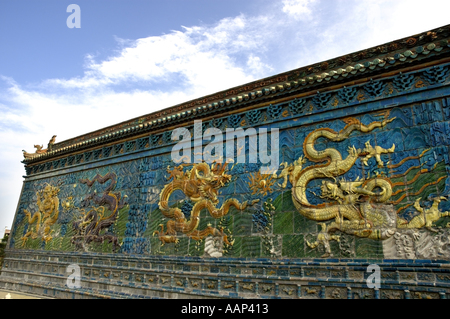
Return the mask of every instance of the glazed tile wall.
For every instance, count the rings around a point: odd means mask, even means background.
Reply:
[[[192,126],[188,127],[192,135],[204,133],[208,128],[256,128],[279,129],[279,162],[283,163],[276,176],[259,174],[262,163],[229,164],[224,172],[229,178],[217,191],[217,202],[208,202],[218,209],[229,199],[250,204],[243,209],[232,207],[221,211],[220,217],[215,217],[205,208],[198,210],[198,233],[178,230],[168,232],[172,214],[178,207],[184,216],[179,222],[192,226],[196,201],[181,190],[170,191],[166,210],[160,207],[163,190],[177,183],[176,168],[170,153],[174,144],[169,131],[70,156],[43,164],[27,167],[28,177],[25,181],[9,244],[10,249],[27,250],[129,254],[156,256],[179,256],[251,258],[317,258],[324,257],[349,258],[450,259],[448,245],[450,218],[446,212],[450,211],[450,161],[449,157],[450,131],[450,103],[448,86],[449,66],[445,65],[325,93],[319,93],[307,99],[296,99],[232,115],[218,115],[215,119],[204,122],[199,133]],[[340,214],[321,218],[297,207],[292,193],[303,194],[314,211],[322,211],[324,207],[354,207],[361,217],[353,220],[346,217],[339,225]],[[350,157],[353,148],[362,151],[353,164],[339,172],[340,159],[327,163],[327,158],[313,160],[307,152],[305,140],[310,141],[319,152],[331,149],[340,154],[342,161]],[[371,189],[371,194],[363,187],[376,178],[387,181],[392,194],[383,204],[376,202],[384,188]],[[285,188],[282,173],[288,166],[299,169],[305,175],[308,170],[317,175],[304,185],[299,185],[288,171]],[[321,136],[313,140],[311,136],[323,131],[342,133],[351,125],[359,126],[340,141]],[[189,177],[195,167],[200,173],[200,166],[192,165],[183,167],[179,176],[185,182],[199,182],[199,177]],[[364,203],[371,203],[372,217],[362,216]],[[336,166],[336,173],[319,173],[322,166]],[[383,238],[373,239],[375,232],[384,233]],[[202,200],[209,201],[209,197],[201,195]],[[301,158],[306,160],[302,165],[297,161]],[[244,152],[249,153],[248,141]],[[214,165],[208,165],[210,174]],[[209,229],[211,233],[200,233]]]

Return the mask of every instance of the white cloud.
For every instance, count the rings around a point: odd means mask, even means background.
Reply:
[[[263,62],[260,57],[250,54],[247,61],[247,66],[248,70],[251,70],[251,72],[256,74],[258,73],[267,75],[269,73],[274,72],[274,68],[270,65]]]
[[[91,53],[86,54],[84,65],[84,74],[80,77],[47,79],[36,85],[24,85],[17,83],[12,78],[1,77],[0,103],[0,139],[3,143],[0,149],[0,206],[6,210],[11,223],[20,190],[20,176],[25,174],[21,162],[23,148],[28,152],[34,152],[33,145],[37,144],[46,146],[52,135],[56,134],[58,142],[161,109],[251,81],[264,75],[264,71],[271,69],[258,56],[266,51],[264,41],[272,33],[262,30],[267,17],[247,17],[243,15],[232,18],[226,18],[211,26],[200,26],[186,27],[181,31],[174,31],[164,35],[133,40],[125,40],[117,38],[118,50],[107,59],[99,60]],[[0,224],[5,217],[0,217]]]
[[[223,19],[213,26],[185,27],[183,32],[177,31],[161,36],[138,39],[134,41],[117,39],[121,49],[119,53],[102,61],[96,61],[93,55],[86,55],[84,76],[75,78],[44,80],[41,84],[33,86],[23,86],[8,78],[1,78],[8,88],[0,99],[3,104],[0,108],[1,115],[0,124],[17,128],[23,127],[15,133],[23,137],[18,147],[32,153],[34,143],[45,144],[54,133],[58,135],[57,141],[63,140],[111,125],[193,99],[251,81],[263,75],[265,70],[272,70],[253,52],[257,47],[262,53],[264,46],[258,31],[265,18],[248,18],[242,15],[237,17]],[[241,55],[248,57],[241,61]]]
[[[83,77],[68,79],[51,79],[44,82],[47,87],[74,88],[82,89],[103,87],[127,82],[131,83],[144,82],[148,83],[150,89],[158,83],[172,82],[181,79],[185,86],[200,87],[207,85],[209,89],[215,90],[224,89],[254,79],[256,75],[245,69],[245,65],[236,55],[249,54],[257,49],[263,52],[264,48],[263,38],[268,36],[267,31],[265,34],[260,32],[266,21],[265,17],[259,18],[249,18],[242,15],[234,18],[225,18],[213,26],[204,26],[184,27],[183,31],[174,31],[168,34],[156,37],[141,38],[134,41],[117,39],[119,45],[123,47],[120,53],[103,61],[96,62],[94,56],[86,55],[86,69]]]
[[[307,17],[312,13],[311,6],[312,4],[316,2],[316,0],[284,0],[282,1],[283,5],[282,11],[288,14],[289,15],[299,18],[300,17]]]

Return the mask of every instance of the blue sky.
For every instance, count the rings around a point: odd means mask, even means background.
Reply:
[[[34,144],[46,144],[55,133],[59,142],[113,124],[196,98],[255,80],[394,40],[448,24],[448,0],[271,0],[69,0],[0,0],[0,237],[5,226],[11,226],[20,194],[24,174],[22,149],[32,153]],[[65,11],[70,4],[77,4],[81,10],[81,28],[67,28],[66,21],[71,13]]]

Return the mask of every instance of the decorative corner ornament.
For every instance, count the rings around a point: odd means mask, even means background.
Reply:
[[[34,148],[36,148],[36,152],[34,153],[29,153],[24,150],[22,150],[24,158],[26,159],[30,159],[33,158],[38,155],[44,154],[53,150],[53,146],[55,142],[57,135],[53,135],[48,144],[48,147],[45,149],[43,149],[43,145],[34,145]]]

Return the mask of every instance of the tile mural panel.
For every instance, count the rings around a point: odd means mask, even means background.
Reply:
[[[447,101],[442,99],[366,113],[362,116],[350,116],[294,128],[282,127],[280,131],[280,167],[276,173],[260,174],[261,163],[211,163],[175,164],[167,153],[132,160],[26,182],[15,222],[11,246],[17,249],[99,252],[126,254],[189,256],[294,258],[317,257],[412,258],[450,257],[446,248],[448,244],[450,169],[447,127],[450,123],[443,117]],[[272,105],[269,114],[279,112]],[[250,118],[261,118],[254,111]],[[248,157],[249,145],[247,141],[245,151]]]

